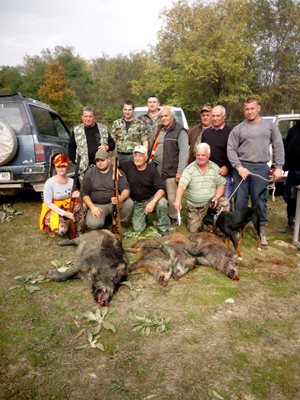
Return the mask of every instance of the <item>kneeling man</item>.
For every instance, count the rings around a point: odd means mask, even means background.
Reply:
[[[114,184],[113,168],[110,162],[108,153],[104,150],[98,150],[95,156],[96,166],[88,169],[85,174],[82,183],[81,194],[84,202],[88,208],[86,219],[86,226],[90,229],[100,229],[104,226],[106,217],[112,214],[112,204],[116,204],[117,198],[113,196]],[[119,188],[118,198],[121,210],[120,212],[121,222],[125,222],[129,221],[133,207],[133,202],[129,196],[130,192],[129,186],[125,175],[119,173],[118,190]]]
[[[169,232],[170,222],[168,215],[168,202],[165,196],[165,189],[161,178],[156,167],[152,164],[147,164],[147,149],[142,145],[137,145],[133,151],[133,160],[120,160],[120,168],[125,172],[130,188],[131,197],[134,201],[134,206],[132,218],[133,231],[142,232],[147,228],[147,215],[155,211],[157,215],[158,221],[157,226],[162,236],[165,235]]]
[[[202,143],[196,146],[196,160],[187,166],[184,170],[181,176],[177,190],[174,206],[177,211],[180,211],[182,207],[182,198],[185,191],[187,188],[187,226],[189,231],[194,233],[202,229],[203,221],[209,207],[210,206],[217,207],[220,199],[224,193],[226,181],[224,177],[220,175],[219,171],[220,169],[218,165],[209,160],[210,154],[210,146],[206,143]]]

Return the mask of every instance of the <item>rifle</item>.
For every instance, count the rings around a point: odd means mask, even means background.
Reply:
[[[75,171],[74,180],[71,193],[70,208],[70,212],[73,213],[75,202],[75,198],[72,197],[72,195],[76,189],[77,185],[78,176],[79,172],[81,157],[79,154],[77,157],[77,162]],[[74,220],[70,220],[69,223],[69,239],[71,240],[75,238],[76,238],[76,231],[75,222]]]
[[[117,197],[117,204],[112,204],[112,234],[113,232],[115,234],[118,229],[119,238],[122,243],[122,233],[120,215],[120,209],[119,196],[118,182],[119,178],[118,173],[118,159],[116,155],[114,162],[114,171],[113,180],[114,180],[113,197]]]

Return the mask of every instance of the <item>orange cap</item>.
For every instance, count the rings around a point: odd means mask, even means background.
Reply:
[[[55,167],[59,166],[63,166],[68,167],[69,165],[69,161],[67,157],[63,154],[60,153],[55,156],[53,160],[53,164]]]

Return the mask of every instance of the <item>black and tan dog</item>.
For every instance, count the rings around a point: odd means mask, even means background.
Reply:
[[[248,207],[243,209],[239,209],[234,211],[226,211],[222,212],[218,215],[217,211],[213,209],[209,209],[207,214],[204,219],[204,224],[213,229],[218,228],[225,236],[225,243],[229,249],[230,244],[230,240],[232,242],[236,252],[240,258],[242,257],[241,248],[241,242],[243,235],[244,230],[246,226],[249,222],[252,222],[256,231],[258,239],[258,250],[262,248],[260,233],[260,216],[258,210],[256,206],[252,207]]]

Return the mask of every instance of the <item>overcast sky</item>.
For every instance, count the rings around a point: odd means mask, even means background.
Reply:
[[[14,66],[23,63],[24,55],[40,55],[41,51],[47,48],[52,49],[57,45],[74,47],[76,53],[86,59],[92,59],[100,56],[104,53],[112,57],[118,54],[128,55],[132,51],[149,50],[149,45],[154,45],[157,40],[157,34],[162,25],[162,21],[158,16],[164,8],[171,9],[174,0],[62,0],[0,0],[0,66],[5,65]]]

